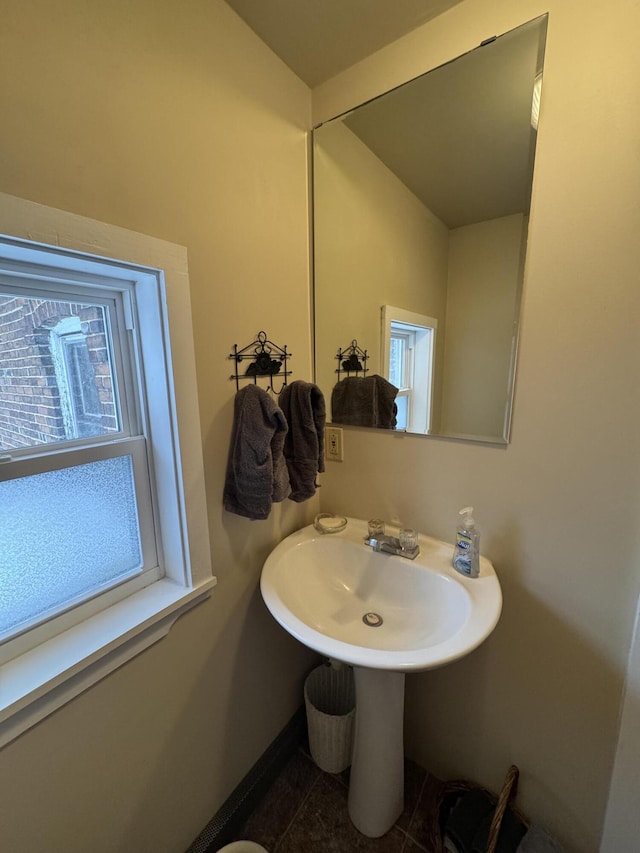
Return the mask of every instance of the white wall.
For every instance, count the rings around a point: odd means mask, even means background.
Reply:
[[[261,601],[257,586],[262,562],[276,542],[314,517],[318,499],[299,505],[286,501],[264,522],[250,522],[222,511],[222,493],[235,390],[228,356],[234,343],[245,345],[262,329],[292,352],[294,378],[311,379],[306,168],[310,92],[220,0],[189,0],[185,3],[118,0],[101,5],[88,0],[25,0],[3,4],[0,34],[1,191],[181,244],[188,248],[201,422],[213,567],[219,581],[211,599],[180,619],[167,637],[0,751],[2,849],[14,853],[119,853],[151,851],[182,853],[301,703],[303,675],[315,659],[276,625]]]
[[[275,542],[311,517],[317,504],[279,506],[267,523],[252,523],[224,514],[220,504],[234,393],[227,353],[261,328],[291,348],[296,378],[309,378],[308,271],[305,174],[309,92],[219,0],[189,0],[187,5],[118,0],[98,7],[89,0],[14,0],[5,5],[0,40],[2,129],[0,190],[188,246],[214,572],[220,581],[211,600],[185,616],[165,639],[0,752],[4,847],[12,851],[183,851],[294,710],[309,657],[273,623],[260,602],[257,585],[261,562]],[[506,450],[433,439],[345,430],[345,463],[332,465],[323,480],[323,507],[362,516],[397,514],[413,526],[450,540],[458,507],[472,502],[483,528],[483,550],[496,564],[505,591],[505,615],[492,638],[470,658],[449,668],[408,678],[407,731],[410,755],[442,775],[466,774],[496,789],[512,760],[522,768],[521,806],[560,835],[569,853],[595,853],[600,835],[617,732],[619,703],[638,588],[638,483],[637,283],[639,218],[636,183],[640,112],[635,108],[640,59],[635,45],[640,13],[636,0],[614,0],[605,8],[573,0],[469,0],[314,92],[315,114],[327,118],[548,9],[551,13],[536,169],[512,445]]]
[[[367,366],[371,374],[384,372],[381,351],[381,306],[388,304],[439,319],[444,327],[446,308],[448,229],[372,152],[352,131],[339,122],[323,126],[316,134],[314,162],[314,218],[316,313],[316,380],[328,398],[336,379],[336,353],[339,347],[346,348],[354,338],[370,357]],[[441,349],[434,397],[439,398],[443,357]]]
[[[498,790],[510,762],[522,768],[520,806],[558,835],[569,853],[594,853],[598,850],[616,741],[620,700],[639,585],[640,459],[637,448],[640,413],[640,384],[637,380],[640,291],[637,284],[640,223],[637,186],[640,115],[637,106],[639,4],[633,0],[613,0],[606,8],[573,0],[468,0],[314,91],[315,122],[341,112],[541,13],[550,13],[526,272],[512,442],[507,449],[345,428],[345,462],[329,465],[322,487],[322,508],[365,517],[398,515],[406,523],[451,542],[458,508],[472,503],[483,531],[482,548],[495,564],[504,589],[504,616],[490,640],[466,660],[441,670],[407,678],[407,747],[412,757],[442,776],[466,775]],[[624,853],[632,853],[638,841],[627,837]]]
[[[452,229],[449,235],[449,254],[441,432],[448,434],[466,434],[501,439],[504,432],[505,407],[508,399],[512,339],[517,330],[514,326],[516,308],[522,280],[522,241],[526,239],[522,213]]]
[[[638,796],[640,788],[640,611],[636,616],[636,622],[629,660],[618,740],[600,853],[616,853],[632,849],[631,843],[636,843],[640,835],[640,813],[637,808]]]

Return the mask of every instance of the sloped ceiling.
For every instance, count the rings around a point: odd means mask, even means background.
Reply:
[[[285,63],[308,85],[313,88],[364,58],[456,5],[463,0],[227,0],[228,4]]]
[[[345,121],[352,130],[450,229],[528,209],[533,146],[530,119],[533,77],[541,64],[538,23],[525,26],[468,55],[459,63],[450,64],[352,112]],[[463,0],[225,0],[265,43],[303,80],[312,88],[456,5]]]

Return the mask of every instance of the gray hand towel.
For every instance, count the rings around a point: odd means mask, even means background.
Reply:
[[[283,452],[284,443],[288,428],[284,414],[270,394],[258,385],[252,384],[241,389],[236,395],[234,406],[234,418],[223,498],[223,506],[228,511],[252,519],[267,519],[273,503],[284,500],[290,493],[289,478]]]
[[[324,457],[324,432],[326,413],[324,397],[319,387],[312,383],[296,380],[282,390],[279,397],[279,403],[285,415],[289,428],[284,445],[284,451],[291,487],[290,499],[296,502],[304,501],[314,496],[317,486],[317,473],[325,470]]]
[[[395,398],[399,390],[381,376],[375,374],[367,377],[348,377],[340,381],[334,386],[331,397],[332,421],[351,425],[392,429],[396,426],[396,410]]]

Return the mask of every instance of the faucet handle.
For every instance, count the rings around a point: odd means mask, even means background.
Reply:
[[[383,519],[375,518],[368,521],[368,538],[377,538],[380,536],[385,534],[385,523]]]
[[[418,546],[418,535],[414,529],[408,528],[402,528],[399,533],[399,543],[403,551],[414,551]]]

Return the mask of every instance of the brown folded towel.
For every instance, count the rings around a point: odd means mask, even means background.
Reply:
[[[395,402],[398,389],[381,376],[376,374],[366,377],[347,377],[334,385],[331,398],[332,422],[360,426],[393,429],[396,425],[397,408]]]
[[[288,473],[283,453],[284,443],[288,428],[284,414],[270,394],[259,386],[251,383],[236,394],[234,406],[234,418],[223,498],[223,506],[228,511],[252,519],[267,519],[273,502],[283,501],[289,494],[290,488]]]
[[[282,390],[279,397],[279,403],[285,415],[289,428],[284,445],[284,451],[291,487],[290,499],[296,502],[304,501],[314,496],[317,486],[317,473],[325,470],[324,457],[324,432],[326,413],[324,397],[319,387],[312,383],[296,380]]]

